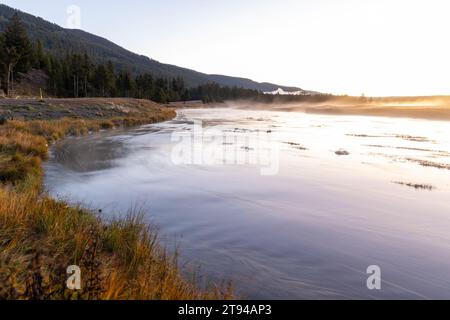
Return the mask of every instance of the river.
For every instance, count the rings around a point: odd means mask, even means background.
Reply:
[[[53,196],[101,210],[105,217],[126,213],[131,207],[144,209],[148,223],[158,226],[162,241],[170,248],[179,247],[181,263],[200,267],[201,274],[214,281],[222,279],[232,280],[238,294],[253,299],[341,299],[364,298],[409,299],[450,298],[450,126],[448,122],[379,117],[314,115],[298,112],[255,111],[228,108],[179,110],[177,118],[171,121],[124,130],[107,131],[83,137],[70,137],[58,143],[52,148],[50,161],[46,165],[45,186]],[[368,266],[377,266],[381,272],[381,290],[368,290]]]

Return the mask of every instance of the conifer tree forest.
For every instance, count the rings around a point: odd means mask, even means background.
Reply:
[[[90,97],[122,97],[146,99],[161,103],[165,103],[177,101],[198,100],[209,102],[243,98],[254,98],[263,94],[258,91],[233,87],[222,87],[215,83],[206,84],[193,88],[186,88],[183,78],[179,77],[171,79],[156,77],[151,74],[145,74],[133,75],[129,70],[119,70],[110,60],[105,64],[94,64],[87,53],[74,52],[67,52],[64,57],[55,56],[45,50],[40,39],[33,43],[29,38],[19,16],[15,14],[9,23],[5,31],[0,36],[0,70],[1,88],[8,97],[14,90],[14,84],[20,81],[20,75],[26,73],[32,69],[43,70],[48,77],[47,88],[42,88],[48,96],[73,98]]]

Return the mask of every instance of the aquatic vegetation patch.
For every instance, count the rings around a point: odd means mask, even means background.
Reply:
[[[417,190],[427,190],[431,191],[435,189],[437,189],[433,186],[428,184],[408,183],[404,182],[395,181],[392,183],[396,184],[413,188]]]
[[[450,170],[450,164],[434,162],[432,161],[418,159],[412,158],[405,158],[405,160],[419,164],[424,167],[431,167],[439,169]]]
[[[428,152],[433,153],[437,156],[450,156],[450,152],[442,150],[438,150],[422,148],[407,147],[397,146],[377,145],[367,144],[369,145],[362,145],[366,147],[379,148],[386,148],[402,150],[417,151],[424,152]]]
[[[283,143],[288,145],[295,149],[305,151],[309,149],[305,147],[299,143],[291,142],[283,142]]]
[[[346,134],[346,136],[364,138],[396,138],[409,141],[418,142],[428,142],[435,143],[437,142],[426,137],[397,134],[387,134],[379,135],[359,134]]]

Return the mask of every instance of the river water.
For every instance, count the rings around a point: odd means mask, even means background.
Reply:
[[[52,195],[97,209],[106,217],[126,213],[132,206],[145,210],[148,222],[157,225],[164,244],[179,247],[181,263],[200,267],[200,272],[213,281],[224,279],[232,280],[238,294],[254,299],[324,299],[379,298],[400,299],[450,298],[450,126],[448,122],[376,117],[310,115],[304,113],[244,110],[228,108],[179,110],[177,118],[172,121],[126,130],[115,130],[78,138],[68,138],[53,147],[50,161],[46,165],[46,187]],[[381,271],[381,290],[368,290],[368,266],[378,266]]]

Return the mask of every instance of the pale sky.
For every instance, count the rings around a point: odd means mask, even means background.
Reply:
[[[163,62],[190,68],[201,72],[246,77],[254,80],[297,86],[306,89],[338,94],[369,95],[417,95],[450,94],[450,17],[450,1],[442,0],[223,0],[130,0],[124,1],[88,0],[39,0],[0,0],[5,4],[39,16],[63,26],[67,26],[67,6],[76,5],[81,8],[81,29],[105,37],[130,50]]]

